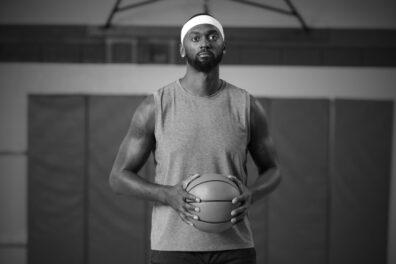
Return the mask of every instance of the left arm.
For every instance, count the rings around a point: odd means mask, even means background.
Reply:
[[[275,189],[279,185],[281,178],[279,167],[273,143],[268,131],[268,127],[266,115],[264,109],[255,98],[251,96],[250,117],[250,124],[251,138],[248,145],[248,149],[258,169],[259,176],[253,185],[249,187],[245,186],[235,178],[231,176],[238,184],[242,191],[241,195],[233,199],[233,203],[240,204],[240,207],[232,211],[232,217],[231,222],[234,224],[242,220],[246,215],[251,204],[264,197]]]

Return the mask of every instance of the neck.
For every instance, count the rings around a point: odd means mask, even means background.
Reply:
[[[192,94],[200,96],[209,96],[217,92],[220,87],[221,82],[219,78],[219,68],[218,66],[208,73],[199,72],[193,68],[189,65],[187,67],[187,71],[184,77],[180,80],[181,84],[185,89],[189,90]]]

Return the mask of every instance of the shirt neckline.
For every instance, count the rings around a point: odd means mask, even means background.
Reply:
[[[196,95],[192,93],[188,90],[184,88],[181,84],[180,79],[176,79],[178,80],[176,82],[178,87],[182,90],[188,95],[196,98],[205,99],[212,99],[216,97],[223,91],[225,86],[226,86],[226,82],[224,80],[220,79],[221,84],[220,85],[219,89],[214,93],[210,95],[206,96],[202,96]]]

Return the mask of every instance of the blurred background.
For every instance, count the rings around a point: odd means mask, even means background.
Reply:
[[[281,186],[261,203],[254,206],[250,215],[255,236],[259,263],[349,263],[396,263],[396,144],[395,140],[396,58],[396,2],[389,0],[206,0],[121,0],[117,1],[95,0],[1,0],[0,7],[0,264],[69,263],[149,263],[150,204],[139,200],[117,196],[108,188],[107,179],[116,152],[137,106],[146,95],[184,75],[185,66],[179,55],[179,34],[182,24],[195,13],[208,11],[221,21],[225,29],[227,49],[220,72],[221,78],[247,90],[261,101],[268,114],[271,132],[278,150],[284,178]],[[151,179],[154,174],[152,156],[140,174]],[[257,172],[249,159],[250,183],[254,181]]]

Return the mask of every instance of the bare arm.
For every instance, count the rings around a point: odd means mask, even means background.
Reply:
[[[109,181],[111,187],[116,193],[158,202],[170,206],[176,210],[184,221],[191,225],[191,222],[187,219],[195,217],[191,212],[195,210],[195,207],[185,201],[197,199],[196,197],[186,192],[183,187],[189,179],[181,182],[175,186],[161,185],[153,183],[142,177],[138,173],[155,147],[155,138],[154,134],[155,124],[155,106],[154,97],[151,95],[142,102],[137,109],[133,117],[127,133],[121,144],[112,169],[110,174]]]
[[[248,146],[248,149],[255,163],[258,168],[259,176],[251,187],[243,186],[241,182],[238,182],[243,192],[240,197],[236,197],[233,201],[233,203],[240,203],[241,206],[232,212],[233,217],[232,222],[237,223],[243,219],[247,213],[250,206],[252,204],[272,191],[279,185],[281,178],[278,163],[276,156],[275,149],[269,134],[266,115],[264,109],[255,98],[251,96],[251,139]]]
[[[251,187],[252,196],[251,203],[253,203],[272,191],[278,186],[281,180],[281,177],[275,149],[271,138],[269,134],[266,114],[263,108],[255,98],[251,97],[251,140],[248,146],[249,151],[258,168],[259,176],[256,181]]]
[[[111,188],[119,194],[130,195],[145,199],[163,202],[165,198],[162,187],[152,183],[137,174],[148,158],[155,145],[154,131],[155,121],[155,117],[154,100],[152,96],[146,98],[138,107],[133,117],[128,131],[121,144],[112,169],[109,180]]]

